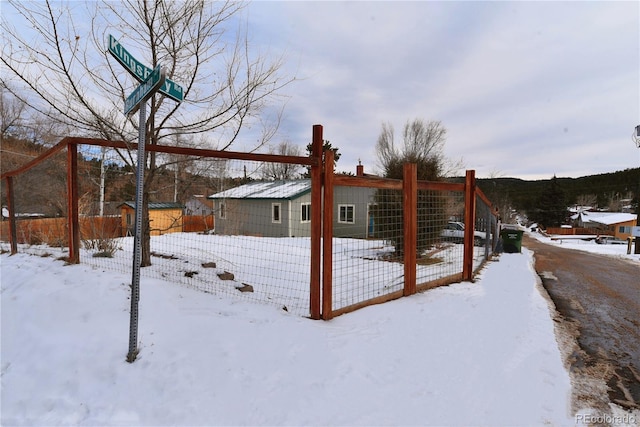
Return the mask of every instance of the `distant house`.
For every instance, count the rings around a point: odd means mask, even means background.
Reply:
[[[184,215],[191,215],[204,216],[213,215],[214,211],[213,202],[207,198],[202,195],[194,195],[185,202],[184,207]]]
[[[213,201],[208,199],[203,195],[194,195],[188,199],[185,203],[183,211],[183,232],[204,232],[208,233],[213,231],[215,226]]]
[[[256,181],[208,196],[215,202],[216,222],[216,234],[234,234],[273,237],[309,237],[311,232],[311,182],[308,178],[298,180]],[[338,237],[347,237],[362,238],[371,237],[373,229],[369,209],[375,189],[354,187],[343,187],[339,186],[334,188],[334,235]]]
[[[183,205],[179,203],[169,202],[149,202],[150,235],[154,236],[183,231]],[[121,212],[122,229],[125,231],[126,235],[133,235],[135,224],[135,202],[126,202],[119,205]]]
[[[629,213],[597,212],[584,211],[577,214],[572,217],[577,227],[590,228],[598,230],[601,234],[610,235],[621,239],[625,239],[631,236],[631,227],[637,226],[637,215]]]

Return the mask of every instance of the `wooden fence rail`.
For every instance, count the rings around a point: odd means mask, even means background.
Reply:
[[[549,227],[545,230],[548,234],[561,235],[592,235],[599,234],[603,233],[603,230],[599,230],[596,228],[569,228],[553,227]]]
[[[16,229],[17,243],[24,244],[46,244],[54,246],[68,246],[68,233],[67,218],[27,218],[16,220]],[[125,236],[126,230],[123,230],[120,216],[107,216],[103,217],[79,217],[80,239],[85,240],[116,238]],[[213,216],[184,216],[184,232],[208,232],[213,230]],[[8,241],[10,234],[10,221],[3,221],[0,225],[0,240]]]
[[[67,218],[36,218],[34,219],[20,219],[16,221],[16,231],[18,243],[25,244],[47,244],[57,246],[61,244],[66,246],[68,242],[68,235]],[[122,236],[121,222],[119,216],[111,216],[107,217],[80,217],[79,220],[81,238],[84,240],[103,238],[114,238]],[[9,221],[3,221],[0,226],[0,239],[5,240],[9,240]]]

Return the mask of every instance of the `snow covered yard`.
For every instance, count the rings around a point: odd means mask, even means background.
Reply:
[[[257,302],[265,302],[299,315],[308,316],[310,311],[310,238],[278,238],[246,236],[205,235],[193,233],[171,233],[151,238],[152,265],[141,269],[141,276],[187,286],[204,292]],[[389,256],[394,250],[393,246],[383,240],[340,238],[333,238],[333,306],[334,310],[401,290],[404,285],[404,269],[402,263],[389,261]],[[461,272],[463,263],[463,245],[446,242],[431,248],[430,263],[416,265],[417,283],[434,281]],[[110,257],[94,256],[99,250],[81,249],[81,263],[93,266],[99,269],[130,274],[132,266],[133,237],[112,239],[113,246],[117,248]],[[56,258],[68,256],[68,248],[57,248],[44,245],[20,245],[19,251],[40,255],[50,255]],[[474,246],[474,269],[479,267],[484,259],[484,248]],[[237,288],[250,284],[252,292],[239,292]],[[9,250],[8,243],[0,243],[0,249]],[[218,275],[232,273],[223,279]]]
[[[468,425],[573,425],[574,417],[569,413],[570,383],[559,353],[546,300],[540,295],[530,251],[523,249],[523,254],[504,254],[486,266],[476,283],[461,283],[357,311],[326,322],[309,320],[270,306],[211,295],[156,279],[142,278],[140,309],[140,354],[136,363],[127,364],[130,276],[81,265],[65,266],[55,259],[24,255],[1,255],[2,320],[1,401],[2,425]]]

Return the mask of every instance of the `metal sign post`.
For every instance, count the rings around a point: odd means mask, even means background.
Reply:
[[[131,300],[129,346],[127,361],[131,363],[136,359],[138,352],[137,344],[138,326],[138,305],[140,297],[140,271],[142,255],[143,202],[144,186],[146,127],[146,101],[157,91],[178,102],[183,101],[183,87],[166,78],[166,71],[159,66],[153,70],[136,60],[113,36],[109,34],[108,52],[128,71],[141,83],[125,100],[124,111],[125,115],[130,115],[139,110],[137,161],[137,171],[135,213],[134,246],[131,293]]]
[[[138,351],[137,347],[138,317],[138,305],[140,293],[141,244],[143,220],[143,199],[145,160],[146,126],[146,101],[161,87],[165,80],[165,72],[159,65],[140,86],[139,85],[125,101],[125,114],[132,114],[139,106],[139,112],[137,160],[137,170],[134,239],[134,250],[132,276],[130,323],[129,349],[126,360],[131,363],[136,359]]]
[[[142,102],[139,108],[139,131],[137,155],[137,170],[136,189],[135,212],[134,239],[133,260],[131,294],[130,326],[129,337],[129,348],[127,356],[127,360],[130,364],[136,359],[138,351],[137,346],[138,322],[138,310],[140,294],[139,288],[140,284],[141,246],[143,214],[142,216],[143,198],[144,172],[145,166],[146,102]]]

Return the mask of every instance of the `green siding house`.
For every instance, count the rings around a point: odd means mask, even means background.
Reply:
[[[207,197],[213,201],[216,218],[216,233],[227,235],[248,235],[270,237],[309,237],[311,230],[311,183],[309,179],[265,181],[256,181],[220,192]],[[334,237],[371,238],[369,207],[375,189],[337,186],[334,190]]]

